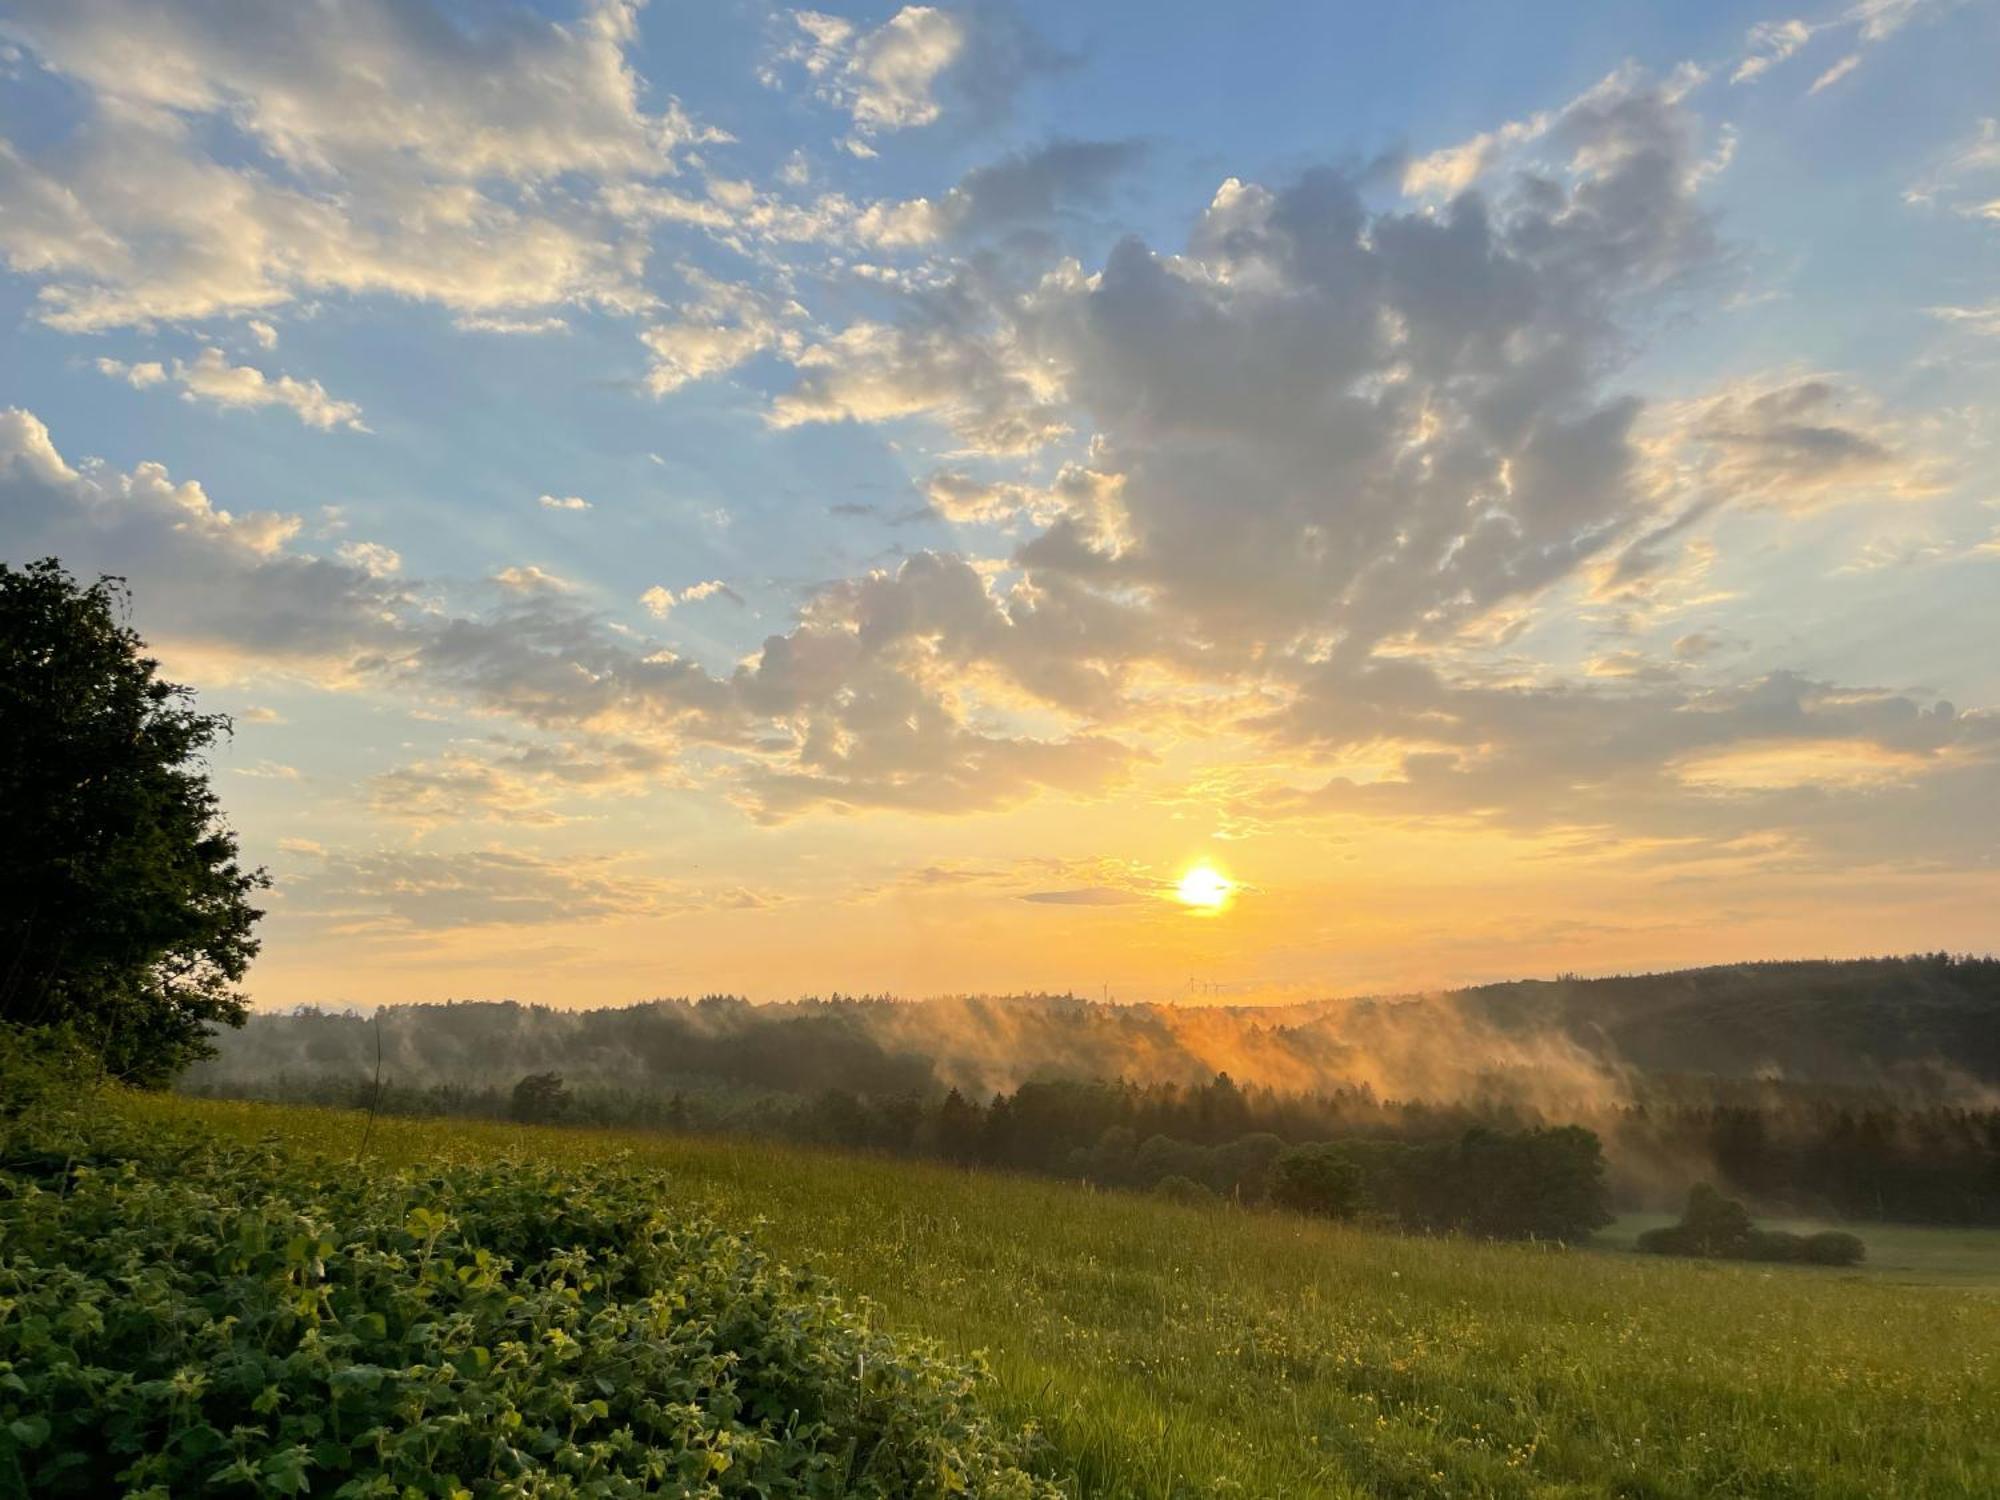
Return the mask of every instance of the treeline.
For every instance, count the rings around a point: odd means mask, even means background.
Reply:
[[[1357,1094],[1311,1100],[1240,1088],[1226,1074],[1197,1087],[1058,1081],[1031,1083],[983,1104],[954,1089],[930,1101],[913,1095],[870,1097],[833,1089],[808,1097],[712,1090],[665,1095],[570,1088],[553,1072],[525,1076],[512,1089],[316,1080],[259,1091],[267,1097],[415,1115],[470,1115],[540,1124],[612,1125],[744,1134],[1052,1176],[1250,1208],[1273,1207],[1419,1232],[1574,1241],[1610,1221],[1604,1161],[1598,1137],[1584,1128],[1501,1124],[1470,1111],[1384,1105]],[[1351,1123],[1363,1114],[1374,1121],[1364,1136]]]
[[[961,1089],[983,1099],[1042,1078],[1117,1078],[1194,1085],[1218,1073],[1296,1093],[1366,1083],[1384,1097],[1515,1102],[1553,1118],[1573,1118],[1628,1095],[1630,1078],[1678,1074],[1748,1082],[1767,1075],[1806,1085],[1869,1088],[1911,1103],[1967,1103],[2000,1089],[2000,961],[1934,954],[1858,961],[1752,964],[1643,976],[1515,982],[1438,995],[1237,1007],[1104,1004],[1056,995],[946,997],[919,1001],[837,996],[758,1005],[721,995],[579,1011],[501,1001],[389,1006],[370,1016],[311,1009],[251,1017],[245,1029],[213,1038],[219,1055],[193,1075],[207,1086],[233,1086],[316,1073],[372,1075],[378,1051],[386,1074],[406,1082],[508,1086],[528,1073],[558,1071],[574,1086],[670,1091],[712,1085],[807,1094],[838,1087],[873,1096]]]
[[[1859,1220],[1966,1225],[2000,1225],[2000,1108],[1904,1105],[1865,1093],[1767,1085],[1749,1102],[1633,1104],[1596,1123],[1604,1135],[1622,1197],[1654,1201],[1683,1192],[1697,1180],[1711,1180],[1769,1212]]]
[[[2000,1224],[2000,1110],[1894,1105],[1867,1091],[1746,1084],[1705,1102],[1695,1080],[1663,1080],[1646,1100],[1559,1122],[1507,1103],[1438,1104],[1381,1100],[1363,1087],[1303,1095],[1238,1084],[1224,1075],[1198,1085],[1039,1081],[981,1100],[961,1091],[864,1093],[839,1087],[810,1092],[711,1086],[669,1090],[576,1086],[547,1071],[522,1078],[555,1077],[560,1104],[530,1116],[583,1124],[747,1135],[1061,1176],[1144,1191],[1176,1177],[1210,1194],[1250,1204],[1269,1200],[1275,1161],[1288,1148],[1336,1141],[1373,1176],[1372,1209],[1415,1228],[1454,1227],[1402,1182],[1448,1183],[1449,1173],[1432,1158],[1398,1157],[1388,1147],[1442,1151],[1481,1134],[1523,1139],[1564,1123],[1582,1126],[1603,1144],[1607,1201],[1623,1209],[1678,1205],[1694,1182],[1712,1180],[1770,1212],[1799,1216],[1973,1225]],[[507,1085],[413,1084],[361,1075],[279,1074],[254,1087],[190,1084],[196,1092],[235,1093],[404,1114],[518,1118],[520,1078]],[[1484,1214],[1479,1232],[1503,1232],[1500,1215]],[[1463,1195],[1442,1185],[1437,1196],[1450,1203]]]

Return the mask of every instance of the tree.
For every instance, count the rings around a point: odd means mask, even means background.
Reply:
[[[189,1062],[213,1054],[207,1040],[213,1023],[241,1026],[247,1007],[238,987],[257,948],[251,893],[269,885],[263,870],[244,870],[201,757],[231,726],[226,716],[197,713],[190,689],[161,679],[138,634],[120,621],[128,599],[122,581],[107,577],[83,588],[53,558],[16,570],[0,562],[0,1020],[28,1028],[67,1027],[97,1051],[110,1075],[141,1086],[160,1087]]]
[[[512,1093],[509,1113],[514,1121],[529,1124],[551,1124],[559,1122],[567,1112],[572,1099],[560,1073],[554,1071],[523,1076],[517,1083]]]
[[[1705,1181],[1692,1186],[1680,1223],[1644,1231],[1638,1238],[1637,1247],[1645,1252],[1721,1258],[1750,1258],[1756,1230],[1742,1203],[1727,1198]]]
[[[1363,1170],[1337,1143],[1322,1143],[1297,1146],[1284,1151],[1275,1160],[1270,1197],[1275,1204],[1298,1212],[1340,1219],[1351,1219],[1360,1211],[1366,1198]]]

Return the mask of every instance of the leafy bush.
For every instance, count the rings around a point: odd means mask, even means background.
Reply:
[[[1756,1228],[1741,1203],[1723,1197],[1714,1187],[1703,1182],[1692,1189],[1680,1223],[1647,1230],[1639,1236],[1635,1245],[1641,1252],[1701,1257],[1836,1265],[1857,1264],[1865,1257],[1865,1246],[1857,1236],[1841,1231],[1822,1231],[1810,1235]]]
[[[1865,1244],[1859,1237],[1849,1232],[1828,1230],[1817,1232],[1805,1237],[1804,1260],[1814,1265],[1858,1265],[1865,1257]]]
[[[1715,1258],[1785,1258],[1767,1253],[1776,1246],[1767,1242],[1764,1255],[1752,1255],[1755,1232],[1750,1216],[1739,1202],[1726,1198],[1710,1184],[1700,1182],[1691,1189],[1680,1223],[1648,1230],[1638,1238],[1638,1248],[1644,1252]]]
[[[231,1494],[362,1496],[1049,1496],[1053,1491],[1021,1470],[1021,1447],[980,1413],[977,1372],[893,1340],[841,1305],[815,1276],[772,1265],[745,1240],[668,1204],[662,1180],[617,1163],[564,1172],[517,1164],[454,1165],[372,1178],[354,1167],[186,1138],[133,1143],[99,1130],[83,1155],[11,1150],[0,1174],[0,1492],[57,1496]]]

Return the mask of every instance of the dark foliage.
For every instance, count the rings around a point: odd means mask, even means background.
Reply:
[[[243,871],[200,757],[229,727],[225,717],[195,712],[189,690],[160,679],[136,632],[121,623],[122,586],[112,578],[82,587],[52,559],[17,570],[0,563],[0,1020],[27,1027],[66,1026],[97,1049],[111,1075],[147,1087],[162,1084],[189,1061],[208,1055],[212,1024],[241,1025],[246,1009],[237,986],[257,948],[250,894],[267,883],[261,871]]]
[[[1859,1237],[1843,1231],[1820,1231],[1806,1236],[1782,1230],[1757,1229],[1743,1205],[1722,1195],[1711,1184],[1701,1183],[1692,1188],[1680,1223],[1648,1230],[1639,1236],[1636,1248],[1647,1253],[1769,1262],[1793,1262],[1837,1266],[1857,1264],[1865,1258],[1865,1245]]]
[[[559,1073],[547,1072],[523,1077],[516,1085],[511,1095],[509,1113],[512,1119],[525,1124],[551,1124],[559,1122],[567,1115],[571,1098]]]
[[[1273,1167],[1270,1190],[1273,1203],[1302,1213],[1345,1220],[1357,1216],[1365,1202],[1364,1175],[1361,1167],[1343,1147],[1329,1142],[1290,1148],[1281,1153]]]

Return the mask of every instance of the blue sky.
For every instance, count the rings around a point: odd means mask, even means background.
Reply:
[[[233,6],[216,0],[17,0],[0,11],[1,368],[0,555],[123,573],[166,664],[242,721],[219,774],[247,848],[279,877],[254,991],[263,1002],[509,992],[576,1003],[681,989],[1098,987],[1169,997],[1196,972],[1286,993],[1803,951],[1989,945],[2000,781],[2000,530],[1992,416],[2000,369],[2000,13],[1985,5],[1889,0],[1798,13],[1759,6],[883,6],[826,13],[747,4]],[[1190,919],[1170,893],[1196,860],[1226,867],[1241,897],[1221,919]]]

